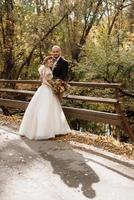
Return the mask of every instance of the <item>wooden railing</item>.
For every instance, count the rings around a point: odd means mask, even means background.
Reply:
[[[89,121],[100,122],[114,125],[119,126],[124,129],[125,132],[129,134],[130,138],[134,141],[134,135],[126,118],[125,117],[120,105],[119,98],[119,90],[122,84],[118,83],[106,83],[86,82],[70,82],[70,85],[73,86],[83,87],[100,88],[104,89],[106,88],[113,89],[115,93],[115,98],[111,98],[93,97],[89,96],[71,95],[67,95],[63,97],[64,99],[68,100],[85,102],[98,103],[108,104],[112,105],[115,109],[115,113],[105,112],[93,110],[79,108],[69,107],[63,106],[63,109],[66,115],[72,117],[81,119]],[[26,84],[40,84],[40,81],[34,80],[0,80],[0,84],[6,84],[6,88],[0,88],[0,92],[1,96],[0,101],[0,106],[3,106],[9,108],[17,108],[25,110],[28,104],[28,102],[27,101],[15,100],[16,99],[2,98],[4,92],[7,96],[9,93],[16,94],[23,94],[28,96],[32,96],[35,92],[36,91],[22,90],[14,89],[7,87],[7,85],[12,84],[19,84],[17,83]]]

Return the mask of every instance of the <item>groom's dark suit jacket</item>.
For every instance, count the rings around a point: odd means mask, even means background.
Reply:
[[[53,70],[53,74],[54,78],[58,78],[64,81],[66,81],[68,78],[68,71],[69,65],[68,60],[67,62],[64,58],[60,57],[55,66]]]

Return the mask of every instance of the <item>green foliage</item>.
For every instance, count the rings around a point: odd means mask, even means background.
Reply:
[[[124,37],[121,38],[120,44],[121,45],[117,44],[117,38],[116,40],[117,35],[113,35],[109,38],[107,34],[103,32],[99,32],[98,37],[94,38],[87,43],[86,50],[88,61],[90,65],[90,69],[92,73],[92,79],[98,79],[105,80],[109,82],[122,82],[125,87],[130,89],[134,89],[134,59],[133,61],[134,53],[134,48],[132,44],[130,43],[128,47],[127,45],[126,36],[124,33]]]

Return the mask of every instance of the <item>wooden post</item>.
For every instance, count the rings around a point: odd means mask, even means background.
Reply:
[[[124,130],[124,131],[128,133],[132,141],[134,142],[134,134],[131,128],[127,119],[124,114],[124,113],[121,108],[121,106],[119,102],[119,101],[115,104],[115,107],[116,113],[121,115],[121,118],[122,122],[121,120],[122,127]],[[117,99],[119,100],[119,92],[119,88],[116,88],[115,94]]]

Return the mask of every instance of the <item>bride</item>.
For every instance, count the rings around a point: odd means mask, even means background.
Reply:
[[[50,68],[52,67],[53,63],[53,57],[51,56],[47,56],[44,61],[43,65],[38,69],[39,71],[40,77],[41,75],[42,84],[38,89],[32,98],[25,112],[22,122],[20,126],[19,133],[20,135],[25,136],[30,139],[33,139],[38,140],[51,138],[55,137],[55,135],[65,134],[70,132],[70,128],[68,124],[62,109],[59,101],[57,97],[53,92],[51,87],[47,81],[53,78],[52,72]]]

